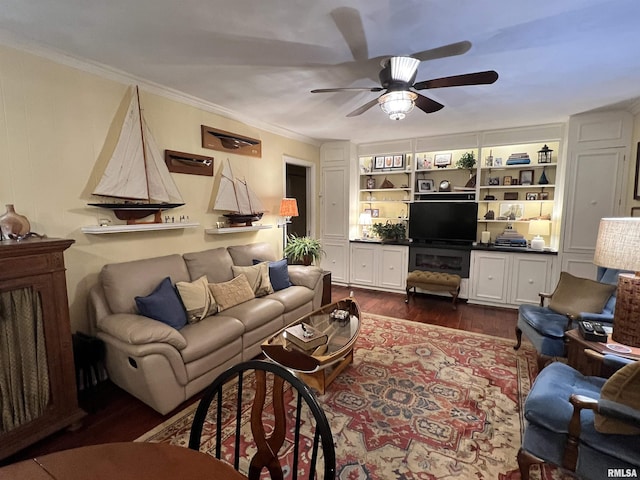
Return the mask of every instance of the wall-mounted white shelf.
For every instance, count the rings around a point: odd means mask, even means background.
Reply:
[[[209,228],[205,229],[205,233],[210,234],[227,234],[247,232],[273,228],[273,225],[255,225],[253,226],[225,227],[223,228]]]
[[[200,224],[196,222],[179,222],[177,223],[150,223],[146,224],[120,225],[109,225],[107,226],[93,225],[80,228],[83,233],[92,234],[124,233],[146,231],[172,230],[198,227]]]

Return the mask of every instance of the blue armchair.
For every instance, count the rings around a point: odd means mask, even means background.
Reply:
[[[602,378],[585,376],[562,362],[554,362],[542,370],[536,379],[525,401],[524,412],[526,423],[522,445],[518,453],[518,463],[522,480],[528,480],[530,465],[544,463],[553,464],[576,473],[579,479],[598,480],[610,478],[612,470],[626,477],[640,475],[640,408],[639,403],[640,375],[640,362],[628,363],[608,380]],[[623,364],[627,361],[611,355],[604,362]],[[605,422],[618,422],[613,426]]]
[[[612,325],[616,299],[616,289],[619,270],[598,267],[597,282],[603,284],[602,288],[598,288],[592,281],[571,276],[565,272],[561,273],[561,278],[553,294],[545,293],[540,293],[540,305],[523,304],[519,306],[516,333],[517,344],[513,347],[516,351],[520,348],[523,334],[531,341],[539,355],[538,364],[540,370],[551,357],[566,357],[565,331],[577,327],[576,321],[581,320],[597,321],[607,326]],[[604,304],[604,308],[598,313],[588,312],[576,312],[569,314],[561,310],[554,310],[553,297],[560,289],[562,296],[573,295],[577,301],[573,302],[579,307],[582,297],[586,301],[592,300],[595,295],[594,285],[599,296],[604,299],[600,305]],[[572,287],[572,282],[564,281],[570,277],[575,282],[588,282],[589,288]],[[545,307],[545,300],[550,299],[550,304]],[[563,308],[556,305],[556,309]]]

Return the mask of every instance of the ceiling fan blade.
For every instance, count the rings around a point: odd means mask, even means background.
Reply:
[[[467,41],[463,41],[454,43],[412,54],[411,56],[422,61],[430,60],[459,55],[466,53],[472,46],[471,42]]]
[[[353,111],[346,115],[348,117],[352,117],[360,115],[365,112],[378,103],[378,99],[376,98],[375,98]]]
[[[418,90],[434,88],[438,88],[460,86],[486,84],[493,84],[498,78],[498,73],[492,70],[488,71],[445,77],[415,83],[412,87]]]
[[[432,113],[437,111],[443,108],[445,106],[438,102],[427,97],[417,93],[418,96],[414,102],[415,106],[421,110],[426,113]]]
[[[352,53],[354,60],[359,61],[364,61],[369,59],[366,37],[363,26],[361,17],[359,11],[354,8],[348,7],[340,7],[331,11],[330,14]]]
[[[311,93],[328,93],[348,91],[361,91],[378,92],[384,89],[381,87],[346,87],[344,88],[335,88],[317,89],[311,90]]]

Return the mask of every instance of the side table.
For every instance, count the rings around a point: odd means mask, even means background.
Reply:
[[[629,347],[613,341],[609,335],[607,343],[589,341],[584,339],[576,328],[568,331],[565,334],[568,341],[567,346],[568,364],[585,375],[592,375],[606,377],[610,376],[612,372],[609,371],[598,361],[589,357],[584,353],[585,349],[589,349],[601,354],[613,354],[618,356],[635,360],[640,360],[640,348]],[[610,345],[623,347],[632,350],[628,353],[622,353],[606,347]]]
[[[331,290],[331,272],[324,270],[323,273],[323,288],[321,306],[324,306],[330,304],[332,299]]]

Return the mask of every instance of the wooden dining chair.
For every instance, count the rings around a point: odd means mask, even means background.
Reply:
[[[206,451],[220,459],[232,464],[236,470],[246,474],[250,480],[257,480],[265,467],[273,480],[282,479],[286,475],[294,480],[300,477],[316,478],[317,464],[322,463],[324,472],[318,471],[318,477],[327,480],[335,478],[336,464],[334,443],[328,420],[311,389],[288,370],[274,363],[252,359],[232,367],[216,378],[206,391],[197,408],[190,433],[189,448]],[[203,439],[203,429],[207,434]]]

